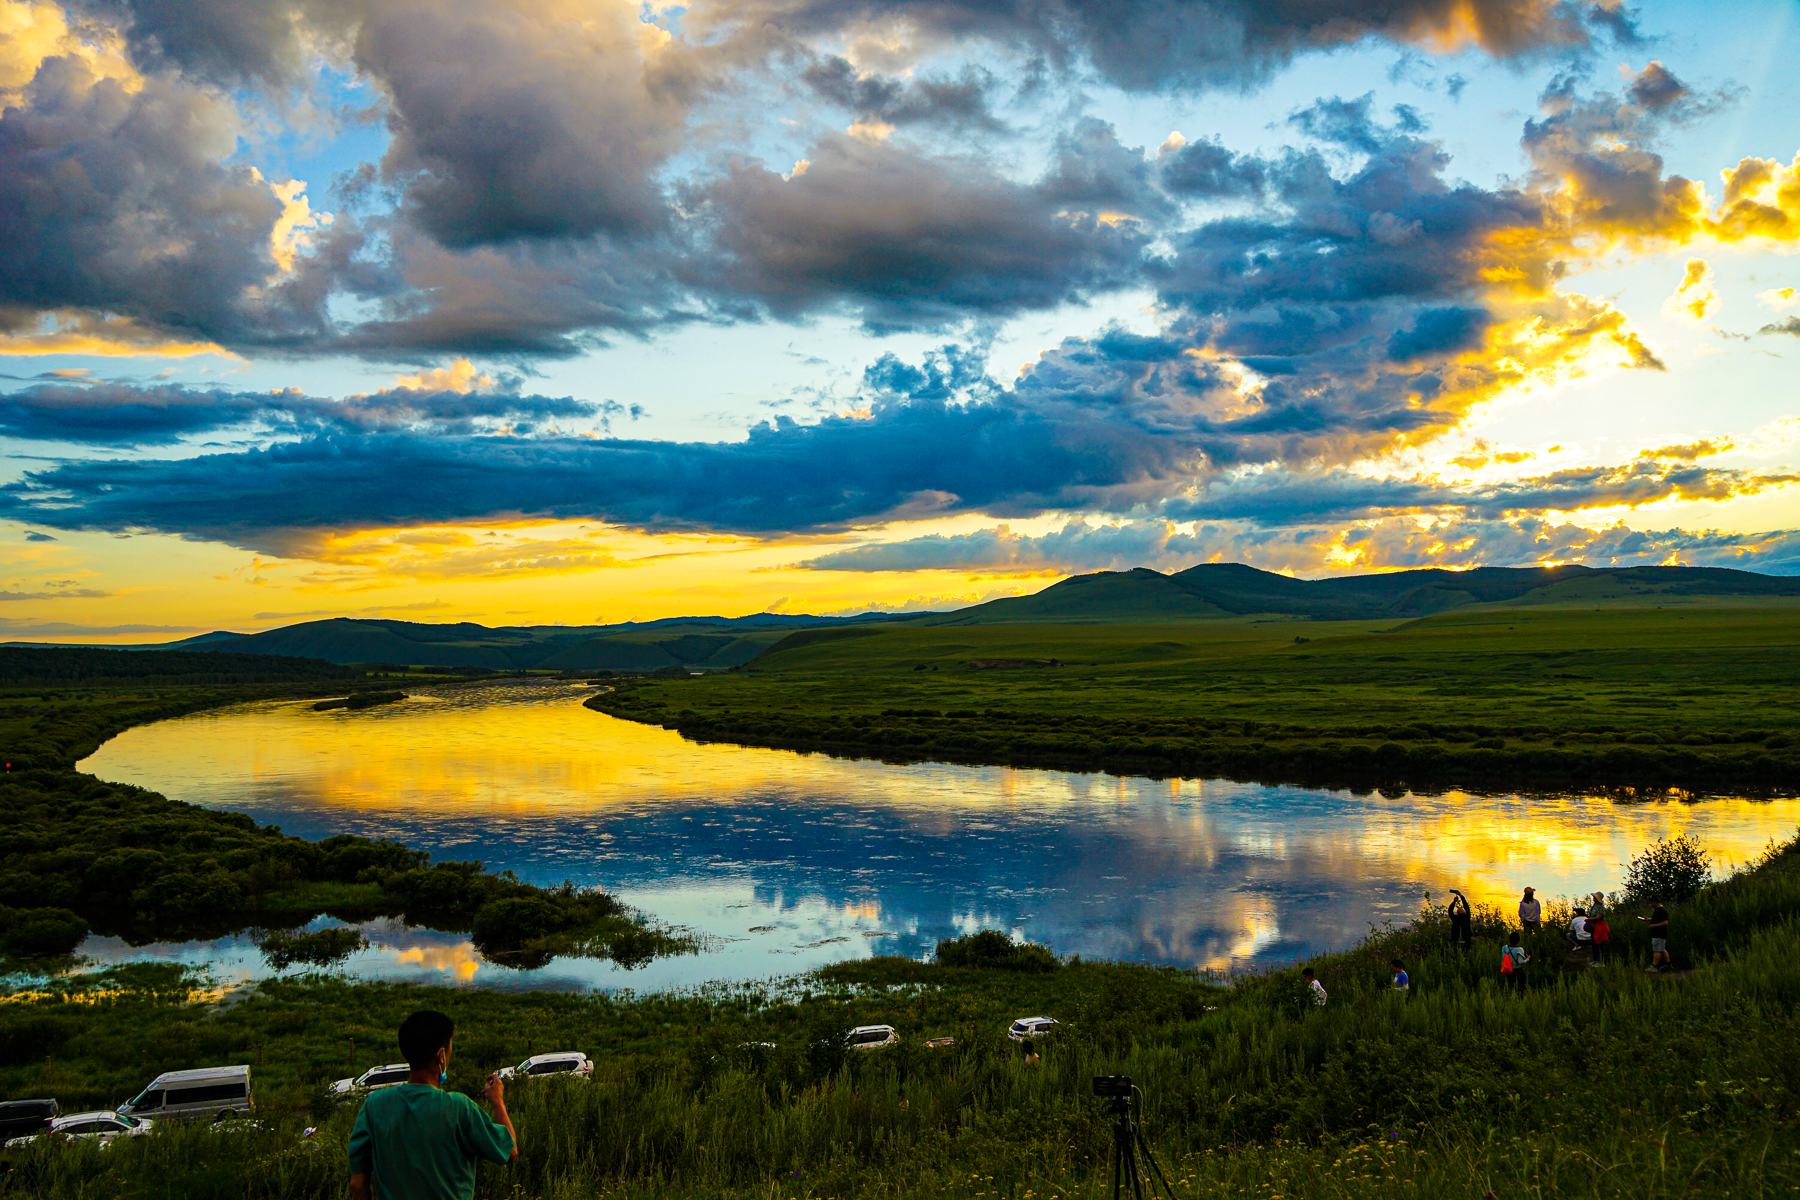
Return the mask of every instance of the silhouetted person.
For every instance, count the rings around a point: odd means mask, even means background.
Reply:
[[[492,1104],[497,1120],[491,1120],[468,1096],[443,1090],[455,1026],[446,1014],[422,1010],[407,1017],[398,1030],[400,1049],[411,1069],[406,1083],[369,1094],[356,1118],[348,1144],[352,1197],[362,1200],[472,1200],[477,1158],[503,1164],[517,1157],[516,1138],[504,1102],[502,1080],[490,1074],[483,1096]]]
[[[1648,918],[1638,917],[1640,921],[1648,921],[1653,955],[1652,963],[1646,970],[1651,973],[1668,969],[1671,964],[1667,943],[1669,928],[1669,915],[1660,898],[1651,897],[1652,913]]]
[[[1453,945],[1459,945],[1465,950],[1469,949],[1472,943],[1472,911],[1468,900],[1461,892],[1451,889],[1453,898],[1448,908],[1448,914],[1450,926],[1450,939]]]

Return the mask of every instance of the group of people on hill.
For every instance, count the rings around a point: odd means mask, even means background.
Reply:
[[[1587,952],[1590,968],[1605,964],[1612,939],[1605,895],[1597,890],[1588,896],[1583,907],[1575,908],[1566,933],[1571,953]],[[1542,933],[1542,907],[1533,887],[1525,887],[1518,908],[1520,929],[1509,933],[1499,964],[1502,985],[1522,992],[1531,957],[1523,946],[1524,935]],[[1669,914],[1661,898],[1651,897],[1651,915],[1635,917],[1650,925],[1652,961],[1646,971],[1654,973],[1670,969],[1671,961],[1668,949]],[[1472,946],[1472,908],[1466,897],[1454,888],[1448,911],[1451,943],[1467,950]],[[1311,967],[1302,970],[1302,980],[1313,1007],[1325,1007],[1329,996]],[[1401,959],[1389,960],[1393,973],[1389,990],[1410,995],[1410,978]]]
[[[1613,937],[1604,894],[1598,891],[1591,893],[1583,907],[1575,907],[1566,934],[1571,953],[1587,952],[1589,967],[1600,967],[1605,963]],[[1520,930],[1510,933],[1498,967],[1504,984],[1523,990],[1525,971],[1531,960],[1522,943],[1525,935],[1542,933],[1542,907],[1533,887],[1525,887],[1518,908]],[[1668,950],[1669,914],[1661,898],[1651,897],[1651,915],[1635,918],[1649,924],[1652,944],[1652,962],[1646,970],[1652,974],[1668,969],[1671,961]],[[1470,945],[1471,908],[1462,893],[1452,890],[1453,899],[1449,908],[1452,941],[1466,948]]]

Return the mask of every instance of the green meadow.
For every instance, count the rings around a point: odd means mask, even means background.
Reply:
[[[597,710],[678,729],[695,738],[906,760],[929,759],[1376,786],[1676,788],[1698,791],[1792,791],[1800,775],[1800,607],[1742,603],[1593,606],[1566,604],[1460,611],[1413,620],[1318,621],[1286,618],[1238,618],[1170,623],[855,628],[796,632],[746,667],[698,678],[632,682],[589,701]]]
[[[17,1191],[55,1199],[337,1198],[346,1192],[344,1145],[354,1113],[323,1098],[328,1081],[395,1057],[391,1031],[409,1010],[438,1007],[459,1021],[451,1085],[474,1092],[486,1071],[550,1049],[584,1049],[597,1063],[592,1081],[513,1085],[508,1098],[523,1144],[515,1165],[480,1169],[482,1200],[572,1200],[576,1197],[816,1198],[1087,1197],[1106,1195],[1111,1125],[1090,1089],[1093,1075],[1128,1074],[1140,1090],[1143,1128],[1178,1197],[1784,1197],[1800,1189],[1800,955],[1800,840],[1674,908],[1675,971],[1649,976],[1641,904],[1617,903],[1615,961],[1596,970],[1568,953],[1556,932],[1533,937],[1525,992],[1502,990],[1496,968],[1504,915],[1478,910],[1472,950],[1450,945],[1441,909],[1313,963],[1331,998],[1323,1010],[1307,1004],[1296,969],[1224,980],[1165,968],[1076,961],[1053,965],[1036,953],[958,966],[890,959],[854,961],[801,977],[633,997],[354,984],[324,976],[268,981],[247,995],[209,996],[173,966],[137,966],[8,995],[0,1006],[0,1091],[61,1096],[65,1106],[118,1104],[163,1069],[231,1061],[253,1064],[260,1128],[181,1127],[108,1148],[44,1144],[4,1155]],[[1064,1023],[1032,1061],[1004,1036],[1008,1021],[1047,1014]],[[856,1023],[894,1024],[903,1044],[877,1053],[846,1053],[836,1034]],[[1405,960],[1415,985],[1410,997],[1387,991],[1391,956]],[[948,1035],[956,1046],[929,1050],[923,1041]]]

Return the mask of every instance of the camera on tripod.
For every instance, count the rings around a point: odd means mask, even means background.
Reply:
[[[1160,1185],[1166,1200],[1175,1200],[1164,1175],[1133,1117],[1133,1094],[1136,1090],[1131,1077],[1122,1075],[1092,1077],[1093,1095],[1108,1100],[1107,1111],[1114,1121],[1112,1193],[1113,1200],[1156,1200],[1156,1183]]]

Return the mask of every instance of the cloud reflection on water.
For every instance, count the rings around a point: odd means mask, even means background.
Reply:
[[[1410,918],[1425,894],[1460,887],[1478,902],[1509,902],[1527,882],[1552,896],[1616,886],[1625,860],[1648,840],[1687,830],[1723,860],[1740,860],[1795,827],[1800,803],[1727,800],[1621,806],[1600,799],[1376,794],[935,764],[901,766],[686,741],[673,732],[614,719],[579,706],[588,689],[548,683],[430,690],[405,703],[359,712],[313,713],[305,703],[262,703],[135,728],[106,744],[82,769],[196,802],[245,812],[311,838],[343,831],[400,838],[439,857],[475,858],[533,881],[603,885],[658,918],[715,935],[716,947],[697,958],[665,960],[629,978],[609,964],[561,960],[542,974],[600,985],[644,986],[789,972],[864,953],[926,954],[940,936],[997,926],[1080,954],[1226,969],[1287,961],[1353,942],[1371,925]],[[526,978],[443,943],[409,940],[396,929],[374,939],[395,961],[352,960],[356,973],[387,975],[409,966],[422,977],[480,982]]]

